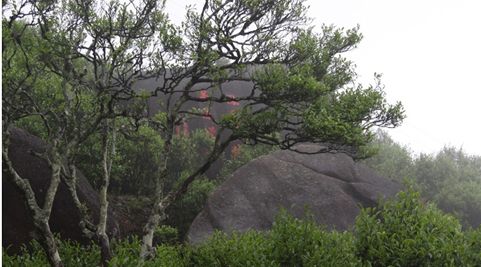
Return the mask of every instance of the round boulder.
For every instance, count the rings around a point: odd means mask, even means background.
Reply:
[[[346,230],[353,225],[361,207],[375,206],[380,198],[390,197],[396,194],[402,188],[400,184],[380,176],[364,165],[356,162],[346,154],[338,153],[307,154],[284,150],[274,152],[268,155],[262,156],[248,163],[234,172],[209,198],[204,208],[191,225],[187,238],[192,243],[198,243],[207,239],[216,229],[229,233],[233,231],[243,232],[250,229],[261,230],[269,230],[281,208],[296,217],[301,218],[310,213],[318,223],[324,225],[329,229]],[[312,144],[298,145],[296,149],[305,152],[319,151],[319,146]]]

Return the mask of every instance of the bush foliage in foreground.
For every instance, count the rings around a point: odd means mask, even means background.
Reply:
[[[317,225],[312,220],[300,221],[281,211],[271,231],[265,233],[253,231],[242,234],[235,233],[229,236],[218,232],[207,242],[198,246],[182,246],[162,245],[157,247],[155,258],[144,263],[143,266],[268,266],[452,266],[481,266],[481,228],[463,232],[459,223],[454,217],[444,214],[431,204],[424,204],[420,201],[418,193],[410,189],[405,192],[399,193],[396,199],[388,201],[376,208],[364,209],[358,217],[353,231],[345,232],[327,231]],[[69,242],[62,242],[59,248],[67,266],[96,266],[100,259],[98,247],[94,246],[84,248]],[[111,266],[138,266],[139,240],[123,241],[115,243],[113,247],[115,255],[111,262]],[[34,244],[32,253],[24,253],[18,256],[10,256],[3,254],[3,266],[47,266],[47,261],[38,244]]]

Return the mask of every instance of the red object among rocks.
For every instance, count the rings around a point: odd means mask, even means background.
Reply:
[[[203,99],[207,99],[209,96],[207,90],[204,89],[200,91],[199,94],[199,98]]]

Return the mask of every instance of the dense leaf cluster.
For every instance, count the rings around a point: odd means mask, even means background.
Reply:
[[[165,1],[149,0],[139,1],[99,0],[33,1],[2,1],[2,126],[3,140],[2,159],[7,163],[10,180],[24,195],[43,246],[49,253],[50,265],[63,267],[49,225],[50,213],[57,188],[62,180],[66,183],[77,210],[81,211],[82,230],[87,237],[99,239],[104,266],[111,256],[106,228],[109,186],[116,184],[123,191],[129,191],[129,184],[134,186],[133,194],[148,194],[151,201],[151,211],[143,232],[141,258],[147,259],[152,253],[153,230],[166,218],[166,210],[183,197],[195,180],[201,179],[232,142],[275,145],[290,150],[299,142],[323,143],[323,151],[344,151],[355,154],[371,140],[373,127],[397,127],[405,116],[401,103],[388,104],[379,82],[372,86],[361,86],[357,80],[353,64],[342,55],[355,48],[362,38],[358,28],[348,29],[324,26],[319,33],[312,31],[307,18],[305,0],[253,0],[231,1],[205,0],[201,9],[188,8],[183,25],[173,25],[164,11]],[[39,156],[48,161],[52,171],[43,207],[39,206],[28,181],[22,178],[9,162],[8,146],[10,130],[16,126],[28,127],[40,135],[49,148]],[[205,152],[196,160],[189,154],[181,154],[189,143],[177,137],[177,128],[196,119],[207,119],[213,127],[211,133],[216,138],[207,140]],[[98,225],[89,221],[76,191],[77,165],[92,174],[99,188],[100,214]],[[233,113],[213,114],[211,106],[236,103]],[[244,84],[230,92],[224,87],[231,82]],[[147,106],[152,98],[157,98],[152,110]]]
[[[462,231],[459,223],[454,217],[444,214],[433,205],[423,203],[415,191],[409,189],[398,194],[397,199],[389,200],[377,207],[362,210],[352,231],[343,232],[329,231],[317,225],[312,219],[300,220],[292,217],[284,212],[280,213],[271,230],[265,233],[253,231],[241,234],[235,233],[228,235],[218,232],[205,243],[196,246],[186,245],[172,245],[164,244],[157,247],[155,258],[145,262],[141,266],[290,266],[479,266],[481,262],[481,229],[466,231]],[[68,242],[63,242],[59,248],[68,266],[94,266],[98,261],[100,256],[95,246],[83,248]],[[113,246],[116,255],[110,262],[110,266],[135,266],[139,263],[137,255],[140,245],[138,239],[117,242]],[[4,255],[3,266],[42,266],[46,264],[46,258],[38,245],[34,245],[33,252],[14,256]]]
[[[464,226],[478,227],[481,223],[481,157],[468,154],[461,149],[450,147],[446,147],[435,154],[422,154],[415,156],[408,147],[405,147],[395,142],[384,132],[379,132],[373,146],[379,151],[376,155],[364,161],[368,164],[368,165],[383,175],[400,181],[406,178],[413,180],[419,188],[423,197],[433,201],[444,211],[456,215],[461,221]]]

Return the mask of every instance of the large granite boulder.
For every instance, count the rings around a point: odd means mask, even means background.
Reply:
[[[216,230],[221,230],[228,233],[234,230],[243,232],[250,229],[263,230],[269,229],[280,209],[285,208],[288,212],[296,217],[301,218],[309,211],[318,223],[324,225],[329,229],[345,230],[352,226],[362,207],[375,206],[380,198],[393,196],[401,189],[401,185],[388,179],[381,177],[365,166],[356,162],[350,157],[343,153],[303,154],[290,151],[277,151],[268,155],[257,158],[235,171],[209,198],[205,207],[193,222],[189,230],[187,238],[192,243],[202,242]],[[306,152],[318,151],[319,146],[311,144],[298,145],[299,150]]]
[[[44,151],[46,146],[44,142],[39,138],[29,134],[21,129],[13,129],[11,132],[11,142],[9,148],[9,156],[15,168],[20,176],[29,180],[39,202],[43,205],[44,196],[49,184],[51,171],[46,161],[32,154],[32,151],[39,152]],[[2,246],[12,252],[18,251],[19,247],[23,244],[28,243],[35,235],[34,228],[30,214],[26,207],[20,191],[9,180],[8,173],[2,168],[2,232],[3,236],[2,241]],[[76,208],[65,183],[63,181],[59,186],[55,199],[50,220],[50,225],[53,232],[58,233],[64,238],[78,241],[82,243],[87,243],[91,242],[83,236],[78,225],[80,220],[80,216]],[[79,198],[88,208],[93,216],[94,222],[97,223],[100,205],[98,194],[79,170],[79,177],[77,185],[77,191]],[[119,229],[113,213],[109,210],[108,230],[111,235],[118,235]]]

